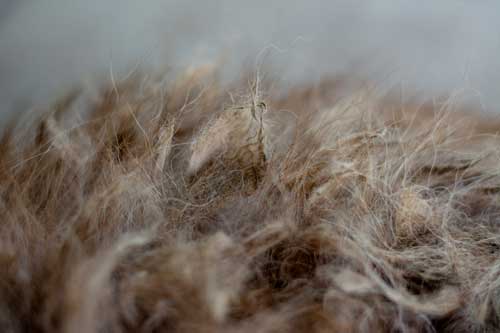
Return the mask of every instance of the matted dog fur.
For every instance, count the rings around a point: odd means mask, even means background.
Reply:
[[[0,144],[0,326],[2,332],[478,332],[500,330],[500,244],[499,157],[495,125],[472,121],[475,116],[448,112],[452,106],[445,103],[423,108],[379,100],[364,90],[345,98],[335,98],[336,84],[332,82],[273,95],[271,87],[257,87],[257,81],[224,87],[195,70],[166,85],[135,78],[112,85],[82,104],[80,93],[70,94],[33,123],[7,127]]]

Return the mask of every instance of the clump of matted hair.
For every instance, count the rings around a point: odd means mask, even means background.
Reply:
[[[5,131],[0,146],[0,325],[2,332],[403,332],[439,331],[468,332],[500,329],[500,259],[499,157],[495,150],[496,138],[460,126],[457,114],[436,111],[431,118],[414,112],[385,112],[387,108],[365,92],[333,102],[335,85],[331,82],[314,89],[293,91],[287,96],[262,98],[253,84],[247,97],[232,86],[232,94],[192,72],[164,88],[148,82],[121,83],[103,91],[85,116],[70,114],[78,94],[65,98],[23,135],[12,128]]]

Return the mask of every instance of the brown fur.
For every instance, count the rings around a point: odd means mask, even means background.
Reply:
[[[238,91],[242,86],[222,88],[196,71],[178,79],[165,91],[153,82],[122,83],[102,92],[83,122],[70,112],[78,93],[64,99],[20,136],[13,127],[4,133],[0,148],[0,321],[2,332],[407,332],[444,331],[463,332],[500,330],[498,294],[500,185],[496,136],[480,136],[496,127],[460,126],[461,115],[436,108],[422,116],[394,103],[380,100],[363,91],[349,98],[334,97],[337,82],[326,82],[318,88],[292,90],[287,97],[262,99],[255,84],[248,89],[248,96],[233,97],[226,91]]]

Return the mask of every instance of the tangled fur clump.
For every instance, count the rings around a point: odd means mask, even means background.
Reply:
[[[79,95],[73,94],[58,103],[23,136],[12,128],[4,133],[0,146],[0,321],[2,332],[451,332],[497,331],[500,327],[499,277],[500,271],[500,213],[497,138],[493,135],[481,135],[481,127],[459,127],[459,116],[436,111],[427,117],[414,112],[388,112],[390,106],[362,93],[348,99],[334,99],[335,85],[332,81],[316,88],[291,91],[287,97],[260,96],[254,84],[246,96],[233,87],[232,95],[195,71],[170,84],[167,90],[150,82],[124,82],[103,91],[91,106],[83,123],[72,112]]]

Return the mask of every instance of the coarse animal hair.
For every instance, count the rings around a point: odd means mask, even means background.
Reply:
[[[2,332],[491,332],[500,329],[499,277],[500,229],[500,186],[497,126],[474,115],[450,111],[454,106],[448,101],[430,106],[403,105],[377,97],[365,89],[346,97],[336,96],[338,82],[333,80],[309,87],[296,88],[283,95],[255,79],[230,85],[219,85],[214,75],[193,69],[166,86],[153,79],[130,78],[103,88],[99,95],[87,99],[87,112],[80,110],[82,92],[71,93],[26,127],[14,123],[4,131],[0,147],[0,322]]]

